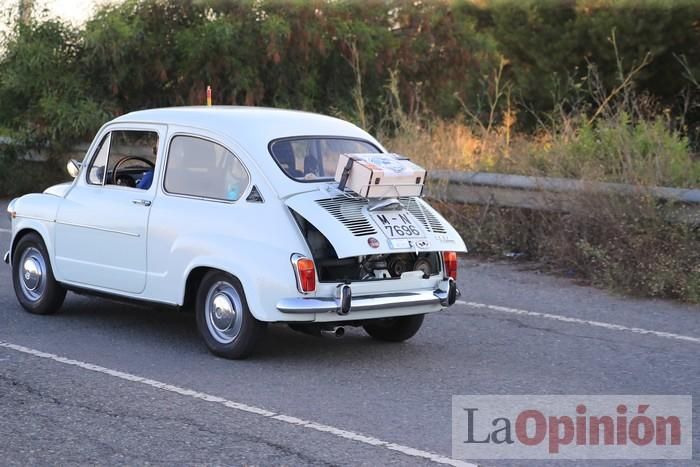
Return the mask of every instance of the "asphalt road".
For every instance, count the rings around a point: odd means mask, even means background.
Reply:
[[[273,325],[255,357],[244,361],[224,361],[209,354],[198,337],[193,315],[133,306],[70,294],[60,314],[46,317],[30,315],[19,308],[10,285],[10,268],[0,263],[0,465],[150,464],[283,465],[437,465],[451,456],[451,396],[462,394],[689,394],[694,396],[694,459],[700,459],[700,307],[663,301],[627,299],[515,266],[465,260],[459,270],[462,301],[445,312],[429,316],[419,334],[404,344],[383,344],[351,328],[343,339],[321,339],[298,333]],[[697,461],[601,461],[571,462],[482,460],[478,465],[697,465]],[[3,254],[9,242],[9,220],[0,217],[0,244]]]

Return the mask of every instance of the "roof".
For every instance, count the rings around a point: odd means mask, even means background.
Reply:
[[[132,112],[113,119],[114,123],[138,122],[143,123],[154,123],[185,126],[207,130],[229,137],[244,149],[266,175],[281,197],[312,189],[314,184],[300,183],[290,179],[276,165],[268,151],[268,145],[273,139],[296,136],[343,136],[363,139],[382,147],[371,135],[349,122],[336,118],[308,112],[258,107],[226,106],[193,106],[152,109]]]

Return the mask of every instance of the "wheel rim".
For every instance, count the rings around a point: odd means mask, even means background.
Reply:
[[[19,261],[18,276],[18,281],[22,292],[26,299],[32,302],[39,301],[43,296],[46,289],[46,274],[47,268],[45,260],[41,252],[37,249],[33,247],[28,247],[22,254]]]
[[[218,342],[224,344],[228,344],[234,341],[240,332],[243,316],[242,312],[243,308],[241,298],[237,291],[231,284],[222,281],[216,283],[210,288],[206,298],[205,309],[205,316],[207,327],[211,336]]]

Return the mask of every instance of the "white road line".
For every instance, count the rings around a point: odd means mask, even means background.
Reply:
[[[465,305],[470,307],[507,313],[548,319],[571,323],[581,324],[613,330],[631,332],[646,335],[653,335],[659,337],[685,341],[700,344],[700,338],[666,332],[650,330],[636,327],[629,327],[617,324],[604,322],[588,320],[553,314],[530,311],[519,309],[480,303],[457,300],[457,304]]]
[[[462,467],[478,467],[477,465],[446,457],[433,453],[385,441],[366,435],[294,417],[276,413],[265,409],[236,402],[219,397],[153,380],[127,373],[72,359],[10,343],[0,341],[0,347],[69,365],[118,378],[124,380],[149,386],[166,391],[208,402],[219,404],[232,409],[276,420],[285,423],[310,429],[353,441],[398,452],[411,457],[420,458],[440,464]]]

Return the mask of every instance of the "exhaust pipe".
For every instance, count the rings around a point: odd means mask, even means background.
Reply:
[[[317,337],[326,337],[339,338],[344,336],[345,330],[343,326],[336,326],[301,323],[290,323],[289,327],[294,330],[305,334]]]
[[[336,327],[325,329],[321,329],[320,332],[321,336],[328,337],[340,338],[344,336],[345,332],[345,331],[344,327],[340,326],[336,326]]]

